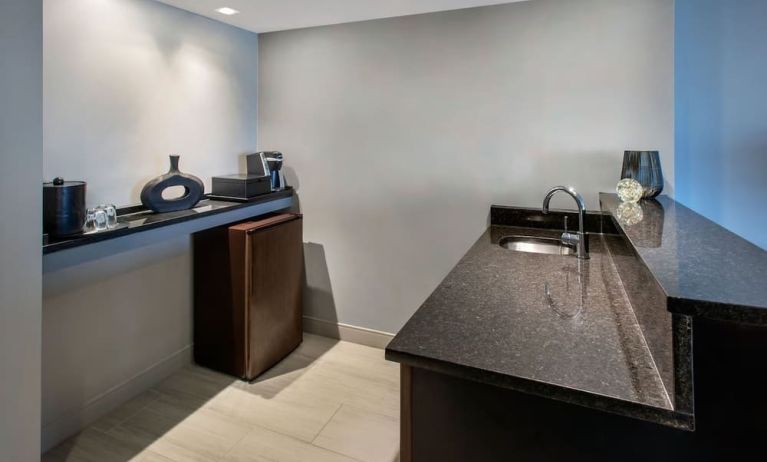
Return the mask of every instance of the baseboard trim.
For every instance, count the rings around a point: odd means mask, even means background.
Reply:
[[[134,397],[156,385],[173,373],[192,362],[192,346],[189,345],[148,367],[127,380],[90,399],[80,408],[71,410],[42,426],[41,435],[41,444],[43,453],[51,449]]]
[[[308,316],[303,316],[303,327],[304,331],[309,333],[359,344],[382,349],[386,347],[390,341],[394,338],[394,334],[342,323],[334,322]]]

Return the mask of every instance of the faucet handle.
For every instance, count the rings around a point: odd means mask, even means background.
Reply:
[[[564,231],[561,236],[561,241],[564,245],[576,248],[581,237],[578,234],[570,233],[568,229],[568,222],[569,218],[566,214],[564,217]]]

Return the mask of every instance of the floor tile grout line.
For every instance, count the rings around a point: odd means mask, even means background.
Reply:
[[[335,454],[354,461],[357,462],[365,462],[365,461],[349,455],[339,452],[335,450],[316,445],[312,443],[308,443],[312,446],[319,449]]]
[[[382,413],[362,408],[353,404],[342,402],[340,407],[327,423],[323,427],[320,431],[320,434],[340,410],[343,407],[351,408],[359,412],[375,415],[376,417],[383,418],[387,420],[393,420],[399,429],[399,419]],[[311,444],[316,447],[325,450],[359,462],[365,462],[365,461],[332,449],[315,444],[316,439],[320,435],[318,434],[313,440]],[[398,450],[400,450],[399,445],[398,446]]]
[[[243,441],[244,441],[247,436],[256,431],[256,428],[251,427],[246,433],[234,444],[221,456],[218,459],[223,460],[228,457],[233,450]]]
[[[381,412],[361,407],[352,403],[342,402],[342,405],[355,410],[362,413],[371,414],[375,415],[377,417],[381,417],[388,420],[393,420],[399,422],[400,419],[396,417],[381,413]]]
[[[306,440],[292,434],[289,434],[275,428],[271,428],[255,422],[245,421],[241,418],[232,416],[220,409],[210,408],[210,412],[214,413],[220,416],[231,419],[245,426],[249,427],[248,434],[256,430],[263,430],[269,432],[278,434],[282,436],[290,438],[303,443],[311,444],[311,441]]]
[[[224,456],[228,456],[234,448],[242,442],[247,436],[256,431],[261,430],[276,434],[293,440],[300,443],[309,445],[319,449],[333,453],[357,462],[364,462],[364,461],[337,451],[313,444],[313,441],[325,427],[340,409],[343,405],[343,402],[327,422],[323,426],[311,442],[290,434],[284,433],[278,430],[266,427],[256,423],[249,423],[250,429]]]
[[[343,407],[344,403],[340,402],[337,408],[331,416],[323,425],[320,429],[315,435],[309,443],[314,445],[314,442],[319,436],[340,410]]]

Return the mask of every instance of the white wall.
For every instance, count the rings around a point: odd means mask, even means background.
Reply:
[[[0,5],[0,171],[3,177],[0,186],[0,261],[0,461],[32,461],[38,458],[40,447],[39,431],[40,422],[41,263],[40,254],[41,201],[40,174],[42,165],[42,0],[1,0]]]
[[[260,35],[259,145],[283,151],[294,172],[305,217],[305,239],[323,246],[334,302],[308,300],[307,315],[395,333],[487,226],[488,208],[493,203],[539,207],[547,188],[557,184],[573,185],[585,195],[589,208],[598,209],[597,192],[615,189],[624,149],[660,149],[669,192],[673,192],[673,0],[535,0],[537,1]]]
[[[49,179],[55,176],[88,181],[87,202],[91,205],[104,202],[119,204],[138,203],[140,189],[147,180],[168,170],[168,153],[181,154],[181,170],[201,176],[209,189],[210,176],[237,172],[242,155],[256,149],[258,36],[151,0],[45,0],[44,9],[44,176]],[[191,258],[188,226],[171,233],[155,233],[141,238],[112,241],[93,247],[45,257],[43,308],[43,445],[46,449],[122,400],[144,389],[188,359],[191,336]]]
[[[58,176],[88,181],[88,204],[107,202],[121,205],[139,202],[140,189],[150,179],[168,170],[168,154],[181,154],[180,170],[200,176],[209,191],[211,176],[237,172],[240,155],[252,152],[256,145],[257,87],[257,35],[149,0],[45,0],[44,115],[45,137],[44,177],[48,179]]]

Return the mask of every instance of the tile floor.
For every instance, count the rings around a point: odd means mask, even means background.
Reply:
[[[156,387],[135,398],[43,456],[43,462],[200,462],[204,461],[239,462],[296,462],[301,461],[396,462],[399,455],[399,365],[384,361],[383,350],[306,334],[303,344],[287,358],[253,383],[247,383],[195,366],[190,366],[178,372]]]

